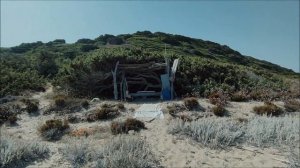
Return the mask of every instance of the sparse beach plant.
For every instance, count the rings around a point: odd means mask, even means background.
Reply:
[[[180,120],[174,120],[169,124],[168,132],[171,134],[183,135],[189,137],[205,146],[215,149],[225,148],[230,146],[237,145],[241,140],[244,133],[243,128],[232,121],[224,118],[206,118],[195,121],[189,122],[184,122]]]
[[[37,160],[42,159],[48,156],[49,150],[47,146],[41,143],[34,141],[27,141],[10,136],[5,133],[1,130],[0,143],[0,166],[1,168],[22,167],[26,167],[27,164]]]
[[[96,167],[99,168],[105,168],[103,167],[112,168],[116,168],[123,167],[127,168],[138,167],[149,167],[153,168],[160,167],[159,161],[155,158],[155,156],[150,149],[151,149],[149,145],[144,140],[139,137],[135,136],[128,136],[122,135],[120,136],[114,137],[114,138],[99,151],[98,150],[97,158],[97,162]]]

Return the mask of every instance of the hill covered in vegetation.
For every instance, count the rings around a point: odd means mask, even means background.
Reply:
[[[18,46],[7,48],[1,48],[0,65],[0,97],[8,95],[17,95],[27,90],[43,91],[46,83],[51,83],[56,86],[59,86],[74,96],[87,97],[103,97],[112,98],[112,80],[111,71],[114,67],[117,61],[121,63],[133,63],[164,62],[166,56],[172,60],[179,58],[180,64],[176,76],[175,89],[178,97],[188,95],[206,97],[216,92],[221,91],[231,97],[251,99],[272,99],[290,97],[299,97],[299,80],[300,74],[266,61],[259,60],[249,56],[245,56],[225,45],[221,45],[214,42],[177,35],[158,32],[143,31],[132,34],[122,34],[117,36],[105,34],[93,39],[80,39],[76,42],[71,44],[66,43],[64,39],[59,39],[45,43],[40,42],[28,43],[23,43]]]

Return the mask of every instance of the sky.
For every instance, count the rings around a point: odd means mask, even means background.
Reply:
[[[268,61],[299,72],[299,0],[286,0],[256,1],[252,0],[244,1],[229,0],[221,1],[177,1],[91,1],[1,1],[1,47],[9,47],[18,45],[24,42],[34,42],[38,41],[47,42],[56,39],[65,39],[67,43],[72,43],[81,38],[89,38],[93,39],[102,34],[111,34],[115,35],[147,30],[154,32],[159,31],[174,34],[178,34],[200,39],[212,41],[229,46],[233,49],[239,51],[241,54]]]

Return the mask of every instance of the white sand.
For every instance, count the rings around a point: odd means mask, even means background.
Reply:
[[[161,162],[162,165],[166,167],[249,167],[287,167],[286,163],[277,160],[287,160],[282,152],[271,148],[262,150],[247,146],[245,148],[250,150],[234,148],[227,150],[212,150],[208,148],[202,147],[197,143],[186,138],[179,138],[167,133],[167,129],[171,116],[165,113],[165,119],[157,119],[149,123],[146,123],[147,130],[143,130],[138,134],[142,137],[149,143],[154,153]],[[37,127],[45,121],[52,118],[63,118],[63,116],[48,115],[30,116],[25,113],[19,116],[18,126],[11,127],[9,126],[4,126],[4,129],[9,133],[17,137],[19,136],[26,141],[35,140],[42,141],[48,145],[51,151],[50,153],[50,157],[44,160],[33,163],[28,167],[34,168],[37,167],[46,167],[67,168],[71,166],[63,157],[60,151],[64,145],[68,143],[69,135],[65,135],[62,139],[56,142],[50,142],[44,141],[38,136]],[[253,106],[264,104],[261,102],[242,102],[244,103],[231,102],[226,109],[230,112],[230,117],[236,118],[241,117],[249,117],[253,115],[252,110]],[[52,94],[53,90],[51,86],[46,92],[34,95],[33,98],[40,100],[40,108],[44,108],[50,105],[50,101],[47,97],[48,94]],[[71,129],[82,128],[92,128],[98,126],[109,126],[109,121],[102,122],[102,121],[90,123],[86,122],[75,124],[71,124]],[[109,132],[105,132],[98,136],[87,137],[93,139],[93,145],[101,146],[113,136]],[[201,106],[208,110],[214,106],[209,103],[207,99],[200,99],[199,101]],[[126,108],[136,109],[143,103],[137,103],[132,102],[128,103],[125,103]],[[134,112],[127,111],[122,114],[121,118],[133,117]],[[101,102],[92,105],[92,108],[96,108]],[[279,105],[282,106],[282,102],[275,102]],[[163,102],[164,106],[169,103]]]

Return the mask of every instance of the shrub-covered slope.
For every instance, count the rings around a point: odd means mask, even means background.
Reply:
[[[175,88],[178,96],[189,94],[196,96],[207,96],[211,93],[221,89],[230,95],[240,91],[247,93],[252,99],[262,99],[289,96],[299,96],[298,83],[300,75],[290,70],[268,62],[245,56],[225,45],[221,45],[213,42],[177,35],[168,34],[160,32],[153,33],[148,31],[143,31],[132,34],[110,35],[105,34],[93,39],[80,39],[76,42],[72,44],[67,44],[64,39],[59,39],[45,43],[40,42],[30,43],[22,43],[21,45],[9,48],[1,48],[0,65],[0,97],[10,94],[16,95],[21,93],[26,90],[42,90],[46,82],[50,82],[69,90],[76,96],[91,97],[91,96],[106,97],[112,96],[112,82],[111,71],[114,67],[116,62],[125,63],[133,63],[164,62],[166,56],[171,59],[180,58],[180,64],[176,76]]]

